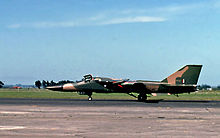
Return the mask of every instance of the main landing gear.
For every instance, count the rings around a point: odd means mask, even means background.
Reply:
[[[146,102],[147,98],[147,95],[144,93],[140,93],[137,98],[137,96],[136,96],[131,93],[126,93],[129,95],[133,97],[138,99],[139,102]]]
[[[147,99],[147,95],[144,93],[140,93],[138,96],[138,101],[141,102],[145,102]]]

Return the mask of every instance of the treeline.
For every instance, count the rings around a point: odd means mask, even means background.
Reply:
[[[68,83],[74,83],[74,81],[67,80],[63,80],[58,82],[54,82],[53,80],[51,81],[47,81],[43,80],[43,81],[38,80],[35,82],[35,86],[40,89],[41,88],[45,88],[49,86],[53,86],[62,85]]]
[[[215,89],[216,90],[220,90],[220,85],[219,85],[216,87],[214,87],[210,85],[206,84],[201,84],[203,85],[198,85],[198,89],[201,90],[210,90]]]

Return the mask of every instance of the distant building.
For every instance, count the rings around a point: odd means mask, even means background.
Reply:
[[[16,89],[21,89],[23,87],[18,86],[14,86],[11,88]]]

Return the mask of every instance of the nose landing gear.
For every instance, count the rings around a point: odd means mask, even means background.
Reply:
[[[88,101],[92,101],[92,97],[88,97]]]
[[[89,97],[88,96],[88,101],[92,101],[92,92],[88,92],[87,94]]]

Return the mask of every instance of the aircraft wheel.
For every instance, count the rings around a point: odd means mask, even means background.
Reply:
[[[142,98],[142,100],[144,103],[147,99],[147,97],[145,93]]]
[[[142,100],[142,96],[140,95],[138,95],[138,101],[141,102]]]
[[[87,94],[88,96],[88,101],[92,101],[92,92],[88,92]]]
[[[88,101],[92,101],[92,97],[90,97],[89,96]]]
[[[147,98],[146,94],[139,94],[138,97],[138,101],[140,102],[144,102],[148,99]]]

